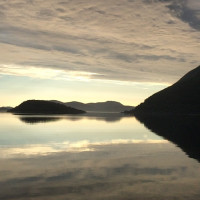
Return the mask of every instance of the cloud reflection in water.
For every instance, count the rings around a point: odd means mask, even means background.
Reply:
[[[186,154],[173,144],[152,133],[133,118],[123,118],[119,121],[108,123],[101,118],[83,117],[77,120],[70,120],[66,115],[63,119],[46,123],[37,123],[30,125],[19,120],[18,116],[9,115],[0,115],[0,123],[1,129],[0,136],[1,140],[0,153],[0,199],[7,200],[33,200],[69,200],[103,200],[128,200],[132,199],[137,200],[161,200],[165,199],[190,200],[198,199],[200,195],[199,185],[200,183],[200,164],[195,160],[187,157]]]
[[[199,189],[200,177],[200,165],[194,160],[187,158],[183,152],[173,145],[169,143],[145,144],[140,143],[136,144],[129,143],[127,144],[92,145],[95,151],[73,152],[67,152],[55,153],[47,155],[35,155],[30,157],[26,157],[7,159],[1,159],[1,164],[0,168],[1,178],[0,184],[1,188],[0,193],[0,198],[5,200],[22,199],[32,199],[41,200],[46,199],[55,200],[57,199],[62,200],[71,199],[78,200],[82,199],[87,200],[93,199],[98,200],[103,199],[108,200],[115,199],[120,200],[122,199],[127,200],[134,199],[139,200],[160,199],[187,199],[191,200],[200,195]]]

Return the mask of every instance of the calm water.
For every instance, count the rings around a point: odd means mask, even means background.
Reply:
[[[196,200],[200,199],[200,165],[198,161],[189,157],[178,147],[174,144],[153,133],[145,127],[133,117],[123,117],[118,114],[91,114],[87,116],[20,116],[9,114],[0,114],[0,200],[11,200],[15,199],[24,200],[112,200],[159,200],[164,199],[177,200]]]

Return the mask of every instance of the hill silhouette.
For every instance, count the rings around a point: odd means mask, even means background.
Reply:
[[[99,102],[95,103],[85,103],[85,104],[80,102],[74,101],[70,102],[65,103],[65,105],[73,107],[77,109],[79,109],[87,111],[91,111],[96,112],[94,111],[103,112],[123,112],[123,111],[132,109],[135,107],[130,106],[126,106],[118,102],[114,101]]]
[[[199,66],[185,75],[177,82],[171,86],[151,96],[133,110],[128,113],[141,114],[200,114],[200,66]]]
[[[18,113],[35,114],[82,114],[86,112],[84,111],[69,107],[62,104],[49,101],[39,100],[29,100],[22,103],[16,107],[14,108],[9,110],[8,112],[14,113]]]

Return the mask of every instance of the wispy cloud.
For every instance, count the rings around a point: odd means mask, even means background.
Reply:
[[[29,72],[30,67],[59,70],[63,77],[69,72],[83,72],[90,74],[89,79],[99,79],[140,82],[173,82],[192,68],[197,66],[199,61],[199,26],[200,18],[199,16],[200,8],[198,0],[165,0],[137,0],[133,1],[129,0],[107,0],[98,1],[82,0],[68,1],[70,0],[46,1],[17,0],[15,1],[0,1],[0,43],[1,47],[0,52],[0,71],[7,71],[5,66],[16,65],[24,68],[23,75],[32,76]],[[22,72],[15,68],[12,74],[17,73],[18,75]],[[8,66],[7,73],[11,70]]]

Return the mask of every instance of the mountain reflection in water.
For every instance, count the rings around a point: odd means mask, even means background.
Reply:
[[[88,112],[88,113],[81,115],[77,116],[79,115],[74,116],[72,115],[64,115],[58,116],[60,115],[55,116],[47,115],[17,115],[22,122],[29,124],[44,123],[53,122],[55,121],[67,119],[67,120],[76,121],[84,119],[82,118],[87,118],[109,122],[114,122],[119,121],[124,117],[130,117],[125,115],[121,113],[102,113]]]
[[[44,123],[57,121],[61,119],[60,117],[44,117],[28,116],[29,117],[25,116],[23,117],[19,117],[19,119],[23,122],[30,124],[40,123]]]
[[[194,159],[189,158],[181,149],[172,143],[155,134],[146,128],[133,117],[124,117],[117,121],[109,122],[105,120],[109,116],[94,116],[93,113],[89,116],[69,116],[65,115],[37,116],[30,116],[24,115],[18,116],[10,114],[0,114],[0,200],[113,200],[176,200],[195,200],[200,199],[200,164]],[[18,117],[23,117],[30,118],[34,125],[22,122]],[[38,118],[40,123],[36,123],[34,118]],[[43,117],[48,118],[53,121],[44,120]],[[174,123],[167,120],[168,125]]]
[[[197,159],[200,163],[200,116],[190,115],[189,116],[185,115],[176,116],[160,115],[137,115],[136,118],[141,122],[149,129],[158,135],[163,137],[168,140],[174,143],[178,146],[185,152],[187,153],[189,157]]]

